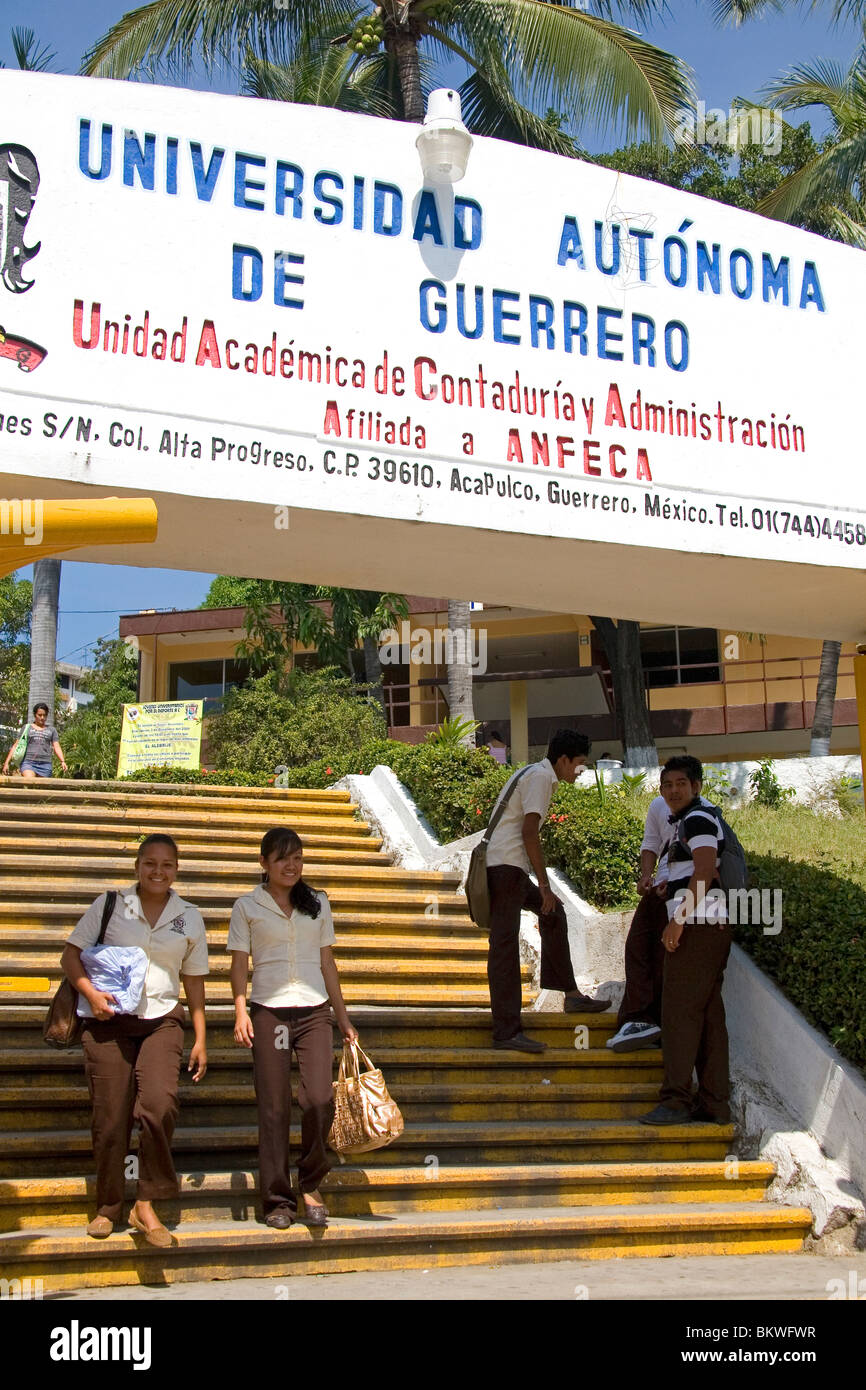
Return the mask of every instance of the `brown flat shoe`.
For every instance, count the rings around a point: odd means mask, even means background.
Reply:
[[[170,1248],[174,1243],[174,1238],[168,1229],[161,1224],[153,1228],[147,1228],[132,1210],[129,1215],[129,1224],[136,1230],[144,1236],[147,1243],[156,1248]]]
[[[303,1214],[299,1211],[296,1217],[297,1222],[313,1227],[323,1227],[327,1226],[328,1210],[323,1204],[318,1204],[314,1206],[310,1206],[304,1203],[304,1207]]]
[[[103,1239],[107,1237],[112,1233],[114,1225],[113,1221],[105,1216],[101,1215],[97,1215],[86,1227],[86,1232],[88,1236],[99,1239]]]

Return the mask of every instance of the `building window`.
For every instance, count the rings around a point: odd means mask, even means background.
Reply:
[[[712,628],[668,627],[664,628],[642,628],[640,636],[642,662],[647,688],[654,688],[714,682],[721,681],[717,630]]]
[[[173,663],[169,666],[169,700],[191,700],[220,698],[230,689],[242,685],[249,675],[249,662],[230,659],[212,659],[214,660]]]

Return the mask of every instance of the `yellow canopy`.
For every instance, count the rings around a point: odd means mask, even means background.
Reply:
[[[158,518],[156,504],[148,498],[120,499],[111,497],[97,500],[85,499],[48,500],[34,499],[0,500],[0,576],[45,557],[61,554],[82,546],[149,543],[157,538]]]

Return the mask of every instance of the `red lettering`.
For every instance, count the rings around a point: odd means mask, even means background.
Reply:
[[[593,476],[601,476],[601,468],[595,466],[600,460],[600,455],[598,451],[599,446],[598,441],[590,440],[584,440],[583,457],[583,467],[585,474]]]
[[[222,365],[213,321],[207,319],[203,325],[195,361],[195,365],[202,365],[207,364],[219,369]]]
[[[604,425],[610,425],[615,422],[622,427],[626,427],[626,419],[617,385],[611,382],[608,394]]]
[[[523,462],[523,456],[519,433],[517,429],[509,429],[507,456],[506,454],[507,461]]]

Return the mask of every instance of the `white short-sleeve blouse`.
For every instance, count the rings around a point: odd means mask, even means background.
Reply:
[[[287,917],[262,883],[252,892],[237,899],[233,908],[227,942],[228,951],[242,951],[252,957],[251,1002],[274,1008],[303,1007],[325,1003],[328,997],[321,969],[320,948],[334,944],[336,938],[329,901],[325,892],[316,892],[322,907],[319,916],[314,918],[296,909]]]

